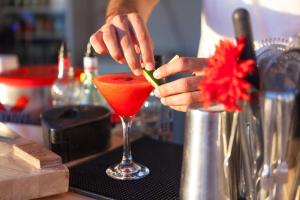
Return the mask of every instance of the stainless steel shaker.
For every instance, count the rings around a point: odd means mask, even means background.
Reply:
[[[180,194],[180,199],[187,200],[199,199],[203,200],[228,199],[235,199],[230,196],[231,187],[238,184],[229,182],[227,180],[233,180],[226,177],[232,175],[231,172],[232,167],[225,164],[224,161],[228,152],[228,143],[230,139],[228,141],[228,135],[230,132],[230,119],[232,118],[228,113],[224,112],[223,106],[215,106],[207,109],[201,108],[201,104],[195,104],[190,107],[187,113],[186,118],[185,129],[184,146],[181,181]]]

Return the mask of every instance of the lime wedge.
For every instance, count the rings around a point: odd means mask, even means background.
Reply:
[[[154,78],[153,73],[155,71],[148,71],[147,69],[143,68],[142,70],[145,77],[151,84],[154,88],[156,88],[164,82],[160,79],[158,79]]]
[[[180,56],[176,55],[167,63],[170,63],[179,58],[179,57]]]
[[[143,73],[145,77],[151,84],[154,88],[156,88],[160,85],[164,83],[165,82],[161,79],[158,79],[154,78],[153,73],[155,71],[150,71],[144,68],[142,68]],[[180,58],[178,57],[180,56],[176,55],[167,63],[170,63],[176,59]]]

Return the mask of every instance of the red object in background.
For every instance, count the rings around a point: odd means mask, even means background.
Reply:
[[[57,65],[33,65],[31,66],[23,66],[15,70],[6,71],[0,74],[0,83],[1,83],[13,86],[22,87],[31,87],[38,86],[36,87],[45,86],[49,86],[53,84],[57,77],[58,72],[58,68]],[[80,75],[83,71],[83,70],[78,68],[76,69],[75,67],[75,73],[76,79],[80,80],[79,79]]]
[[[8,110],[4,107],[2,103],[0,101],[0,111],[5,112],[22,112],[26,107],[29,102],[29,101],[28,97],[24,96],[20,96],[12,107]]]
[[[39,123],[39,115],[42,111],[49,109],[51,106],[50,100],[48,95],[52,85],[56,79],[58,73],[58,69],[57,65],[34,65],[30,66],[23,66],[17,69],[6,71],[0,73],[0,83],[4,86],[1,89],[2,95],[6,96],[0,100],[0,112],[2,113],[0,116],[1,120],[6,119],[14,120],[19,122],[23,115],[21,114],[32,114],[30,122],[26,121],[26,123]],[[81,69],[75,69],[75,74],[78,81],[80,74],[84,71]],[[14,114],[13,117],[9,115],[11,113],[19,113],[20,117]],[[35,91],[40,91],[43,90],[43,92],[38,93]],[[3,114],[6,113],[7,115]]]
[[[204,78],[200,82],[198,87],[201,91],[200,101],[203,102],[204,107],[210,106],[214,102],[224,104],[226,111],[241,110],[240,106],[238,105],[240,101],[249,101],[250,99],[249,90],[251,86],[245,79],[245,78],[249,73],[253,72],[254,68],[255,61],[251,59],[247,60],[239,60],[241,54],[245,46],[245,42],[244,38],[238,39],[236,45],[232,42],[228,40],[221,40],[219,44],[216,48],[214,55],[206,60],[207,64],[206,68],[204,68]]]
[[[0,111],[5,112],[6,110],[6,109],[0,101]]]
[[[29,102],[29,101],[28,97],[24,96],[20,96],[17,100],[15,104],[10,110],[10,112],[22,112],[26,107]]]

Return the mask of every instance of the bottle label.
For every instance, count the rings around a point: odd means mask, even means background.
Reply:
[[[69,78],[74,76],[74,71],[71,65],[71,58],[68,56],[59,56],[58,67],[58,79],[62,79],[66,78],[69,79]]]
[[[83,63],[84,65],[84,71],[87,72],[93,72],[97,70],[98,68],[98,62],[97,58],[91,57],[84,57]]]

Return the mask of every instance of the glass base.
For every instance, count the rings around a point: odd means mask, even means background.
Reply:
[[[120,180],[135,180],[140,179],[148,175],[150,172],[148,168],[142,165],[133,162],[131,163],[126,165],[121,163],[113,166],[110,166],[106,171],[106,173],[109,177]]]

